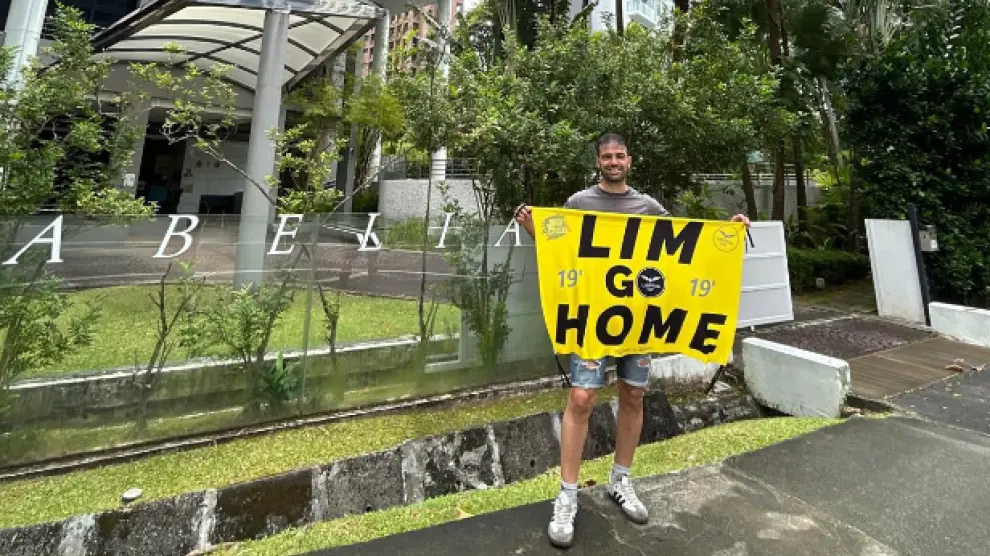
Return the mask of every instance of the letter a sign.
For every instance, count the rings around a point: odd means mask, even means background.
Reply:
[[[649,353],[680,353],[703,362],[727,363],[735,336],[741,290],[745,227],[742,223],[607,213],[535,207],[533,211],[542,308],[548,332],[557,354],[576,354],[587,359]]]

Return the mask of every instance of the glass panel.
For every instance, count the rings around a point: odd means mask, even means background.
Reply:
[[[313,416],[557,373],[540,310],[533,245],[525,235],[515,244],[515,235],[497,223],[484,226],[452,218],[444,234],[444,215],[433,216],[425,241],[422,217],[385,221],[375,216],[370,249],[362,250],[359,239],[373,219],[368,213],[328,214],[281,218],[245,221],[237,214],[166,215],[136,219],[89,218],[51,213],[27,218],[0,218],[0,256],[13,264],[0,265],[0,353],[6,370],[0,380],[0,469],[180,438],[238,430],[303,416]],[[51,239],[60,225],[59,263],[53,261]],[[253,278],[261,283],[256,293],[235,288]],[[265,262],[262,274],[245,273],[252,260]],[[253,229],[262,241],[252,241],[242,233]]]

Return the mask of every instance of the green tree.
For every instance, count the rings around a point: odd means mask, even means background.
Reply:
[[[879,56],[865,58],[850,68],[846,77],[847,116],[846,137],[853,154],[853,171],[861,189],[865,213],[878,218],[904,218],[909,202],[917,205],[921,221],[938,226],[940,251],[930,258],[929,270],[934,295],[950,301],[985,302],[990,281],[990,175],[987,148],[990,115],[990,6],[980,0],[962,0],[912,12],[910,24],[894,37]]]
[[[404,116],[401,105],[398,100],[378,77],[372,75],[363,79],[358,94],[351,98],[346,107],[346,122],[359,128],[358,141],[355,151],[358,157],[355,175],[355,184],[361,184],[373,180],[377,177],[369,175],[373,153],[377,144],[382,143],[382,153],[388,152],[390,146],[400,137],[404,127]]]
[[[622,37],[613,32],[591,33],[587,22],[543,24],[534,47],[528,50],[516,40],[506,40],[504,57],[491,64],[477,48],[464,49],[451,65],[449,93],[433,103],[441,110],[426,110],[419,91],[401,96],[408,109],[410,137],[432,128],[437,142],[455,148],[460,156],[476,159],[481,175],[489,176],[498,193],[495,202],[497,216],[504,219],[523,197],[520,167],[526,163],[533,171],[536,204],[559,204],[572,193],[593,181],[593,140],[604,131],[615,130],[627,136],[634,159],[631,184],[661,198],[673,199],[680,190],[697,187],[692,177],[695,173],[732,167],[760,143],[761,125],[773,125],[782,115],[772,104],[776,79],[759,65],[759,45],[750,32],[731,41],[719,26],[706,17],[704,8],[687,15],[691,23],[685,35],[685,57],[676,63],[672,58],[672,37],[665,24],[652,31],[632,25]]]
[[[778,163],[786,157],[793,161],[798,182],[798,197],[800,237],[806,237],[815,225],[808,221],[816,219],[808,211],[802,183],[804,164],[816,160],[818,151],[826,152],[831,169],[830,181],[838,188],[836,199],[840,197],[846,208],[841,211],[845,239],[855,246],[858,218],[858,197],[853,183],[842,179],[849,174],[844,167],[835,95],[841,104],[842,90],[834,84],[840,78],[845,65],[867,57],[877,56],[902,25],[901,15],[912,3],[895,4],[886,0],[857,0],[850,2],[837,2],[832,0],[745,0],[711,0],[714,14],[732,36],[750,22],[755,23],[758,35],[766,41],[771,63],[778,62],[781,78],[778,94],[779,106],[792,114],[792,126],[783,132],[767,132],[767,150],[775,153],[775,218],[781,217],[783,209],[782,166]]]
[[[446,145],[449,154],[472,160],[477,174],[473,181],[478,210],[465,228],[469,245],[488,243],[485,235],[491,222],[504,221],[525,197],[523,166],[532,170],[533,204],[558,205],[574,192],[593,183],[593,141],[606,130],[617,130],[628,138],[635,159],[632,185],[670,200],[681,190],[698,187],[692,178],[694,173],[735,163],[760,142],[759,123],[775,121],[780,116],[772,105],[775,80],[752,61],[759,46],[749,34],[733,42],[699,10],[685,38],[685,58],[677,63],[672,60],[671,36],[664,26],[654,32],[632,25],[624,35],[591,32],[586,18],[575,21],[541,22],[531,47],[508,32],[496,57],[471,26],[460,26],[454,33],[449,78],[435,71],[426,46],[408,62],[418,71],[393,78],[391,84],[407,115],[405,141],[424,153]],[[501,301],[510,284],[506,267],[490,268],[483,253],[466,250],[451,253],[458,274],[470,278],[454,282],[454,297],[468,316],[469,326],[485,344],[491,365],[507,334]]]
[[[135,98],[122,96],[107,105],[97,100],[109,71],[110,60],[93,61],[90,40],[93,28],[82,20],[78,11],[60,6],[53,19],[54,40],[48,50],[59,62],[45,69],[36,60],[25,69],[21,86],[0,85],[0,259],[9,262],[20,249],[28,226],[43,221],[46,225],[56,219],[65,238],[90,225],[111,223],[110,217],[118,217],[118,222],[150,214],[153,209],[134,199],[132,194],[117,188],[139,132],[126,115],[135,108]],[[23,372],[59,362],[73,350],[89,342],[98,312],[93,306],[69,319],[66,314],[72,304],[60,290],[60,280],[49,271],[47,250],[35,247],[0,268],[0,419],[9,401],[9,385]],[[13,62],[12,49],[0,49],[0,72],[7,74]],[[58,219],[37,216],[44,205],[60,213]]]

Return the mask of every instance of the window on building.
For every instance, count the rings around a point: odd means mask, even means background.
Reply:
[[[82,14],[85,20],[101,28],[108,27],[138,7],[139,0],[62,0],[62,4],[78,9]],[[47,16],[54,15],[56,8],[56,1],[50,1]]]
[[[62,4],[76,8],[81,12],[85,21],[92,23],[101,28],[108,27],[129,13],[137,9],[139,4],[139,0],[63,0]],[[11,4],[11,0],[0,0],[0,29],[5,27]],[[48,0],[48,7],[47,16],[52,16],[55,12],[57,4],[55,0]]]

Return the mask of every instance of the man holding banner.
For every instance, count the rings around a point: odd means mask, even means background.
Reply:
[[[643,397],[648,384],[652,356],[660,352],[679,353],[706,362],[726,363],[732,351],[741,286],[743,237],[750,223],[743,214],[724,222],[670,218],[670,213],[656,200],[627,186],[626,180],[632,165],[623,137],[608,132],[596,144],[597,165],[602,182],[572,195],[561,209],[519,206],[515,218],[536,241],[542,307],[548,331],[557,354],[569,354],[571,389],[561,425],[561,488],[547,532],[553,545],[568,548],[573,540],[579,472],[591,413],[595,406],[596,391],[606,385],[606,366],[613,360],[617,369],[619,397],[615,456],[607,492],[632,522],[645,523],[649,517],[628,476],[640,438],[643,419]]]

